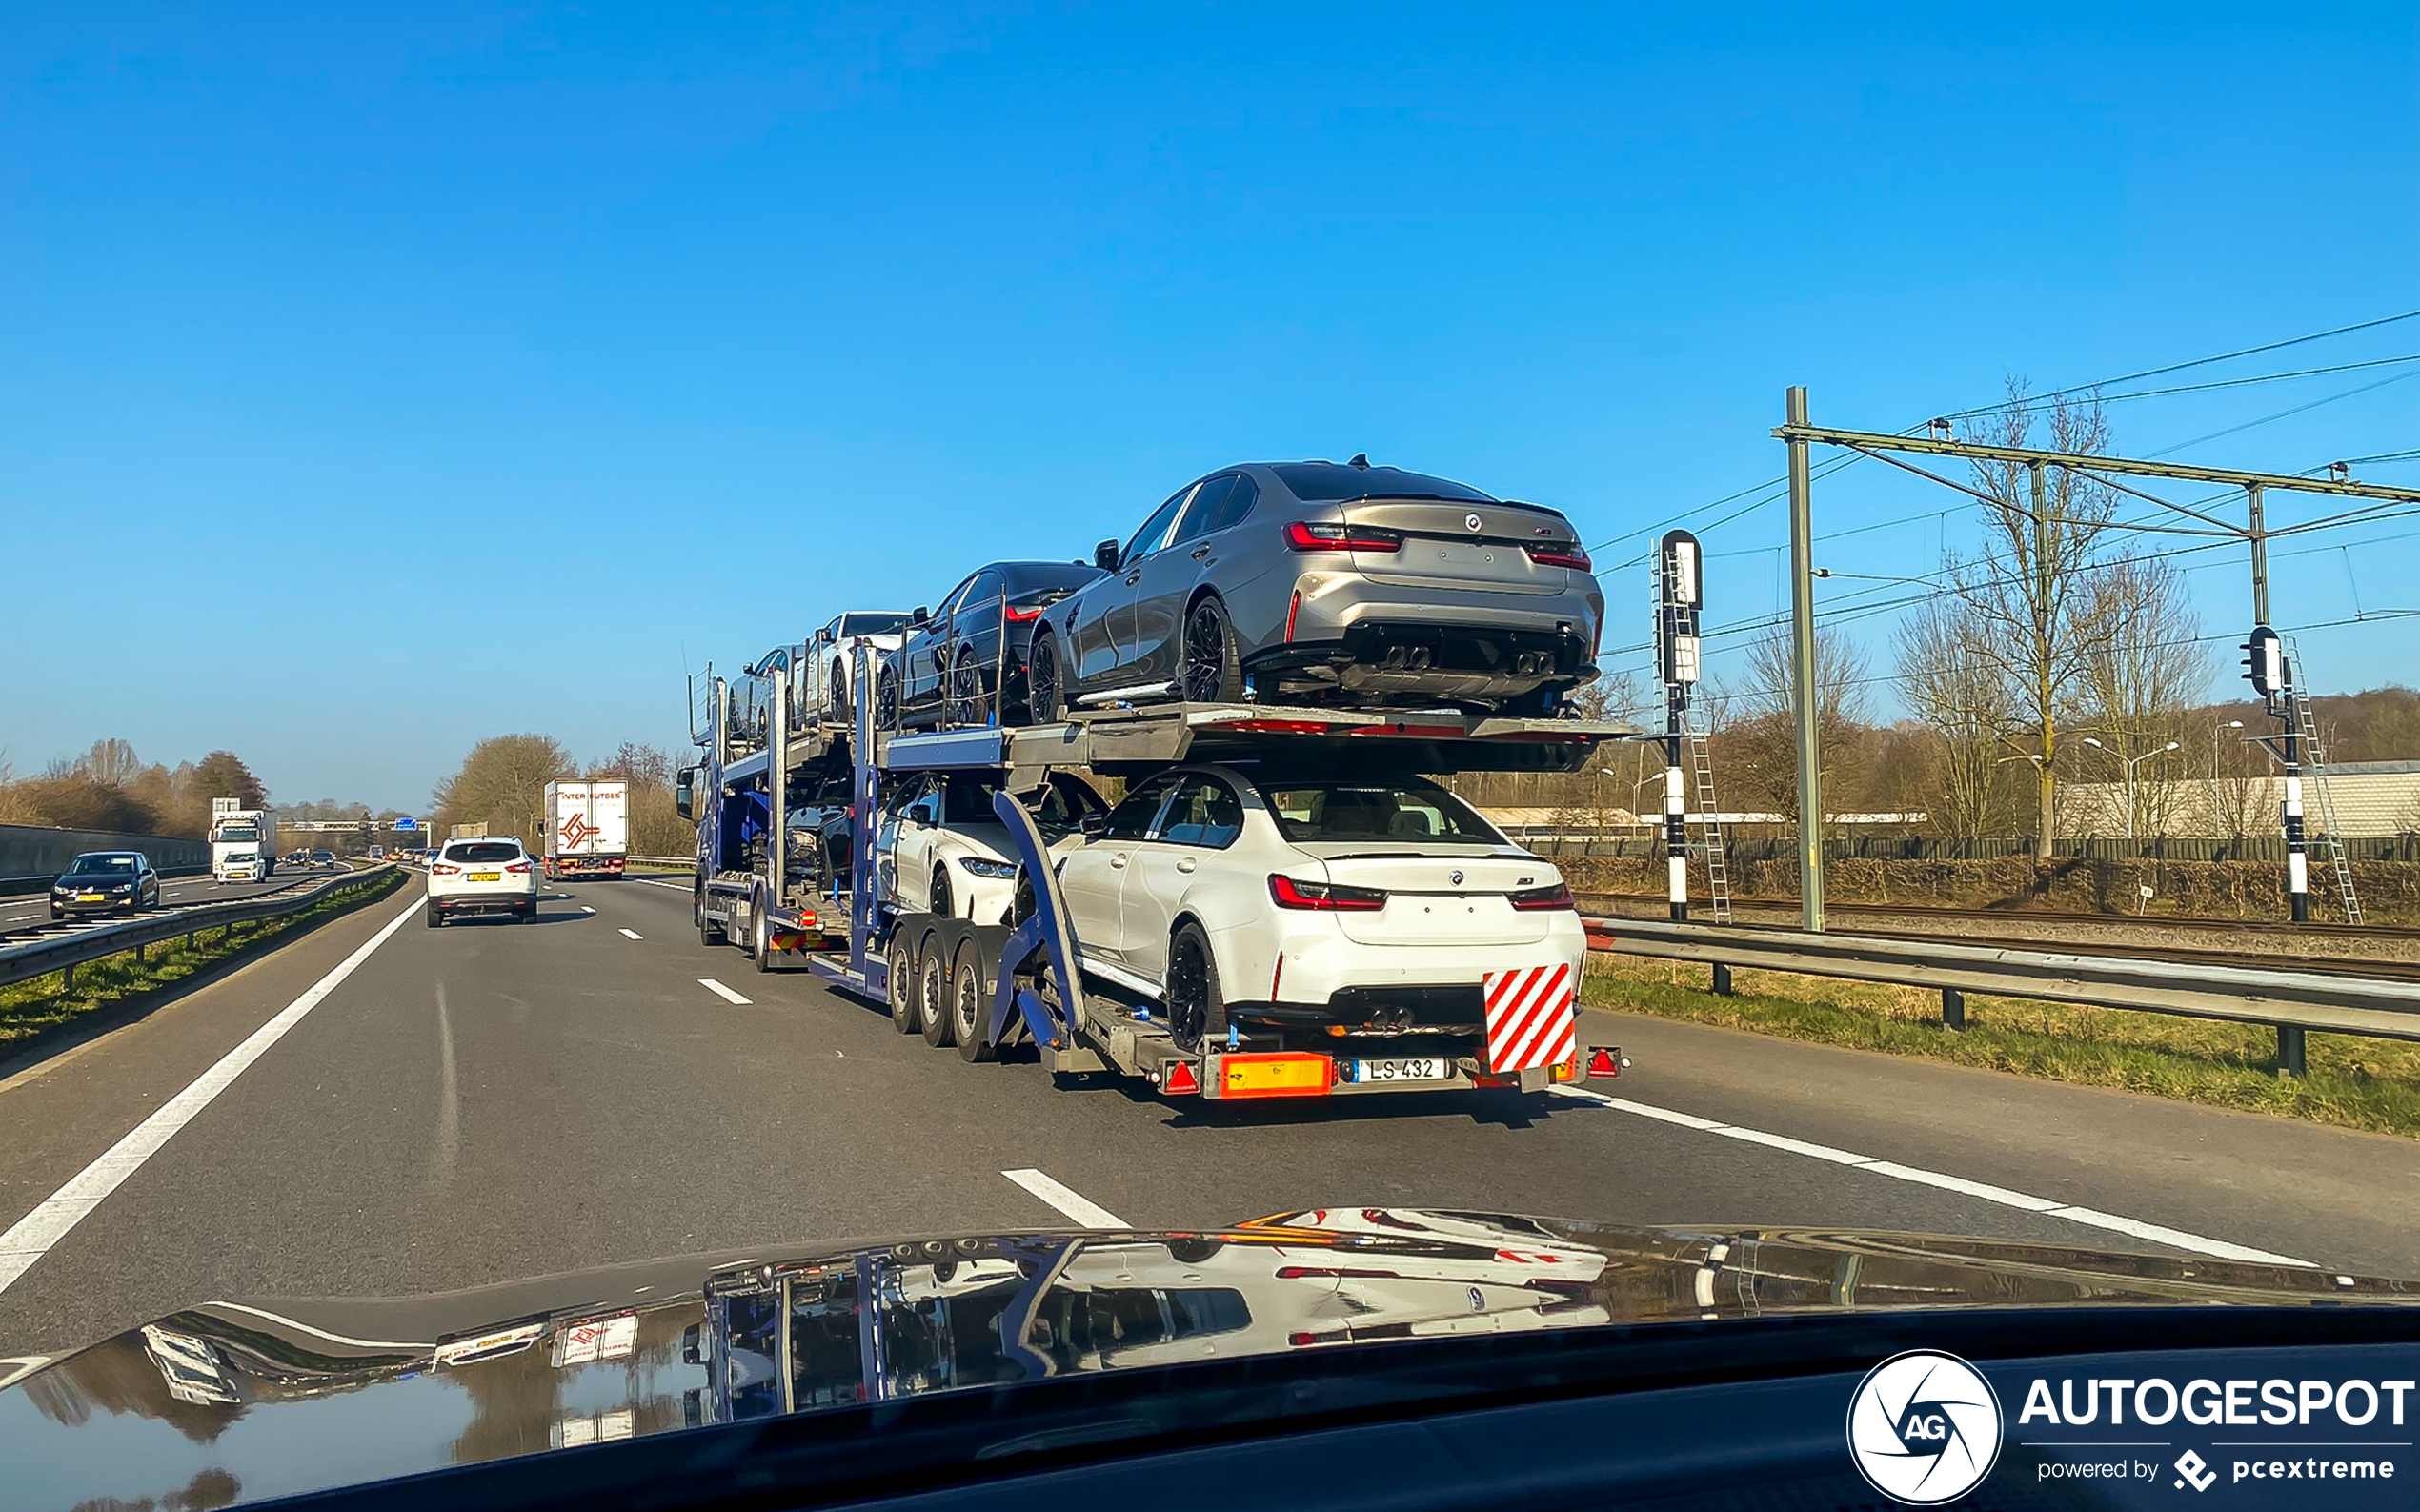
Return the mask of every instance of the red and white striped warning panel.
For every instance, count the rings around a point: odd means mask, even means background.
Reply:
[[[1569,964],[1555,964],[1487,974],[1482,977],[1486,1038],[1491,1073],[1499,1075],[1562,1063],[1576,1056],[1576,978]]]

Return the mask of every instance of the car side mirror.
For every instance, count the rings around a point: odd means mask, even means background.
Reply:
[[[1089,811],[1082,816],[1079,821],[1081,832],[1088,837],[1097,837],[1104,834],[1108,825],[1109,816],[1106,811]]]
[[[835,639],[835,635],[829,628],[818,630],[816,634],[816,643],[819,645],[830,645]]]
[[[1095,547],[1093,560],[1096,567],[1103,571],[1115,571],[1119,564],[1119,542],[1115,539],[1099,541]]]
[[[927,606],[918,606],[911,613],[910,621],[911,626],[921,626],[928,623],[931,617]]]
[[[682,768],[678,775],[676,790],[676,806],[678,816],[686,820],[695,820],[694,806],[695,781],[696,768]]]

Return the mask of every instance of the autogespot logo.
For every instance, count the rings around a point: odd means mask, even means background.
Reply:
[[[1995,1464],[2004,1433],[2002,1409],[1988,1382],[1966,1361],[1942,1352],[1919,1350],[1893,1356],[1865,1376],[1851,1399],[1846,1430],[1849,1448],[1861,1473],[1882,1495],[1909,1505],[1932,1505],[1957,1499],[1981,1482]]]

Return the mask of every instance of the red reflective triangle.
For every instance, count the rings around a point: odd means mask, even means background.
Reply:
[[[1164,1079],[1163,1092],[1171,1094],[1200,1093],[1200,1080],[1190,1061],[1176,1061],[1168,1065]]]
[[[1611,1050],[1600,1048],[1591,1051],[1587,1063],[1586,1076],[1590,1079],[1618,1077],[1619,1073],[1615,1058]]]

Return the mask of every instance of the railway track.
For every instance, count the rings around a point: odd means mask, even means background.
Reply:
[[[2310,955],[2274,951],[2213,950],[2141,941],[2110,940],[2073,941],[2038,935],[1995,936],[1959,931],[1884,926],[1858,931],[1881,937],[2036,952],[2069,948],[2081,954],[2249,969],[2285,970],[2381,980],[2420,980],[2420,960],[2373,956]],[[2290,935],[2303,939],[2332,937],[2344,942],[2420,941],[2420,929],[2390,925],[2301,924],[2162,917],[2088,916],[1910,905],[1826,904],[1827,915],[1908,917],[1981,923],[2037,922],[2047,926],[2089,925],[2110,928],[2136,926],[2207,934]],[[1577,898],[1583,914],[1617,924],[1623,918],[1664,918],[1664,900],[1646,895],[1581,894]],[[1748,903],[1733,900],[1734,916],[1744,912],[1796,913],[1797,899],[1761,899]],[[1772,932],[1795,932],[1794,926],[1777,919],[1735,919],[1733,927]]]

